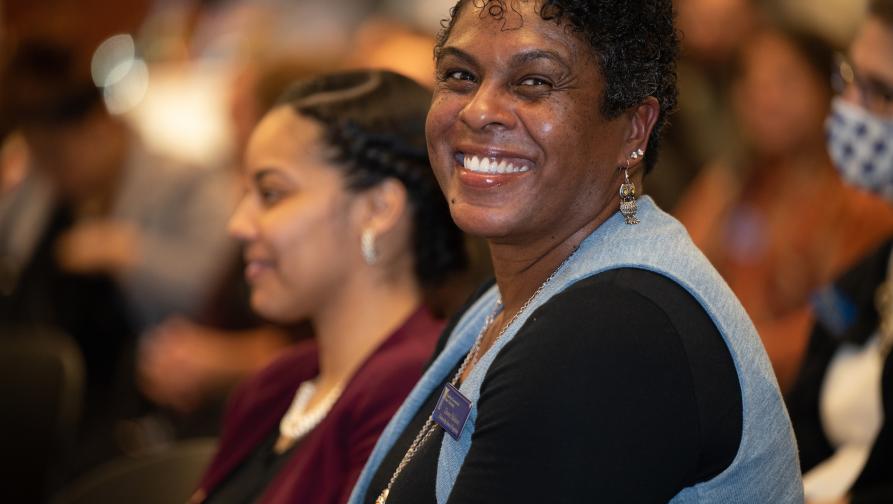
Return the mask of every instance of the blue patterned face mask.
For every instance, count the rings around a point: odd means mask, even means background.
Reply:
[[[888,202],[893,202],[893,119],[880,118],[859,106],[848,102],[838,97],[832,103],[832,112],[826,123],[829,151],[832,159],[843,179],[849,184],[883,196]]]

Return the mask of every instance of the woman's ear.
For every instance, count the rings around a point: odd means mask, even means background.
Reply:
[[[384,235],[391,231],[400,221],[406,211],[408,203],[408,197],[406,189],[402,183],[393,178],[388,178],[375,186],[364,191],[361,195],[363,209],[360,228],[364,232],[370,232],[376,237]]]
[[[623,151],[619,154],[623,157],[618,161],[617,166],[626,166],[627,159],[631,168],[641,163],[647,151],[648,142],[660,112],[660,103],[656,98],[649,96],[640,104],[627,112],[629,120],[627,134],[623,146]]]

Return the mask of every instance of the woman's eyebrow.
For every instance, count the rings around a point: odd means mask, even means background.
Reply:
[[[511,66],[520,66],[534,61],[543,59],[551,61],[567,69],[571,67],[565,58],[555,51],[543,49],[530,49],[514,55],[510,59]],[[452,46],[447,46],[437,50],[436,59],[439,63],[444,58],[451,56],[461,60],[470,65],[477,65],[477,60],[470,54],[462,50]]]
[[[548,60],[560,65],[566,69],[570,69],[570,64],[558,53],[552,50],[538,49],[531,49],[512,56],[510,60],[512,66],[518,66],[542,59]]]
[[[262,168],[253,174],[252,180],[253,179],[255,183],[260,183],[267,179],[276,175],[280,171],[274,168]]]
[[[439,62],[444,58],[450,56],[463,60],[466,63],[472,65],[476,65],[477,63],[476,59],[470,54],[462,50],[452,46],[446,46],[437,50],[435,57],[436,61]]]

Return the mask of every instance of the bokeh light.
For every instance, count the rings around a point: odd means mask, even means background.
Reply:
[[[128,34],[117,34],[103,41],[94,52],[91,62],[91,74],[93,81],[98,87],[102,88],[105,104],[110,113],[121,114],[128,112],[139,104],[145,96],[149,86],[149,70],[145,62],[137,56],[136,47],[133,37]]]

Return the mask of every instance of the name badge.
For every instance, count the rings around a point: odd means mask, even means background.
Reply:
[[[471,408],[471,401],[452,385],[448,382],[445,386],[432,414],[433,421],[443,428],[454,440],[458,440],[461,433],[470,414]]]

